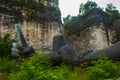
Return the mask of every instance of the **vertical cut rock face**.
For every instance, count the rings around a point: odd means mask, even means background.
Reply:
[[[53,37],[57,35],[60,35],[59,24],[58,22],[46,22],[42,24],[38,23],[30,22],[32,23],[28,22],[30,23],[21,24],[21,26],[23,26],[22,30],[24,35],[25,35],[25,37],[29,44],[30,44],[36,48],[37,50],[37,48],[40,49],[38,48],[43,49],[52,49],[53,43]],[[27,26],[24,26],[25,25]]]
[[[46,22],[42,23],[30,22],[25,21],[21,24],[20,22],[19,24],[21,28],[25,38],[28,44],[32,45],[34,48],[39,49],[52,49],[53,41],[53,37],[57,35],[61,35],[59,28],[59,24],[61,23],[57,22]],[[8,33],[11,34],[11,38],[16,39],[17,39],[17,37],[15,29],[14,24],[12,26],[8,26],[0,25],[0,34],[3,36]]]
[[[104,25],[99,25],[101,26],[94,26],[86,29],[80,32],[79,36],[73,35],[70,36],[70,37],[72,40],[75,47],[79,52],[83,52],[89,50],[94,50],[94,51],[102,49],[107,47],[114,43],[117,39],[116,35],[117,37],[115,30],[113,29],[107,29],[107,32],[105,29],[103,26]]]
[[[36,49],[40,49],[51,50],[53,46],[53,37],[59,35],[61,35],[59,27],[61,23],[61,16],[60,11],[58,6],[59,4],[58,5],[59,0],[55,1],[46,0],[47,4],[48,5],[42,5],[42,6],[44,9],[43,8],[43,12],[31,9],[26,8],[23,6],[24,7],[16,6],[10,6],[10,7],[6,5],[0,6],[0,36],[4,36],[7,33],[11,34],[11,38],[17,40],[17,34],[16,36],[15,26],[14,26],[16,23],[20,25],[20,27],[22,30],[24,36],[28,44],[32,46]],[[54,5],[51,4],[55,3],[54,4]]]

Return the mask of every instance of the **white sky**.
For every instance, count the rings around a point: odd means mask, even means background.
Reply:
[[[62,18],[67,16],[69,14],[72,16],[77,16],[79,12],[79,7],[81,3],[85,3],[88,1],[86,0],[59,0],[59,6],[61,11],[62,17]],[[94,1],[98,4],[98,6],[102,7],[106,7],[106,4],[112,3],[113,5],[113,6],[117,7],[117,8],[120,12],[120,0],[91,0]]]

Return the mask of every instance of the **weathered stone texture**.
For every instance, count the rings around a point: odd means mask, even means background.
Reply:
[[[0,36],[4,36],[6,33],[10,33],[12,39],[17,39],[16,31],[15,30],[15,26],[14,26],[16,23],[19,24],[22,30],[24,36],[28,44],[32,46],[36,49],[44,49],[51,50],[53,46],[53,37],[57,35],[61,35],[59,28],[59,27],[61,23],[61,15],[59,7],[59,0],[46,0],[47,4],[48,5],[45,5],[41,3],[37,10],[36,8],[34,8],[31,9],[31,6],[23,6],[15,5],[17,6],[11,5],[9,7],[9,4],[4,5],[0,5]],[[35,1],[39,2],[38,0]],[[11,1],[10,2],[13,4]],[[36,4],[37,6],[37,3]]]
[[[24,21],[23,23],[19,23],[19,24],[21,28],[25,38],[27,40],[27,44],[28,42],[30,46],[31,45],[36,49],[52,49],[53,42],[53,38],[55,35],[59,35],[61,34],[59,28],[59,23],[57,22],[47,22],[41,23],[43,24],[36,22],[32,22],[34,21],[30,22]],[[0,25],[0,33],[3,37],[6,33],[10,33],[11,34],[11,38],[16,39],[17,39],[17,37],[14,25],[6,26]]]
[[[118,38],[120,29],[118,24],[116,24],[120,22],[115,22],[117,23],[113,24],[115,20],[114,21],[113,17],[105,12],[95,8],[96,9],[93,9],[86,13],[86,14],[82,16],[78,16],[70,22],[65,25],[67,33],[69,34],[72,41],[76,48],[79,52],[84,52],[88,50],[96,50],[94,51],[101,49],[102,49],[112,44],[117,42],[118,41],[120,40]]]
[[[105,28],[102,24],[98,26],[93,26],[88,28],[84,30],[79,33],[79,36],[73,35],[70,36],[70,37],[72,40],[74,45],[78,52],[82,52],[90,50],[94,50],[94,51],[105,48],[112,44],[113,42],[116,38],[115,35],[116,37],[116,33],[114,29],[107,29],[107,32]]]

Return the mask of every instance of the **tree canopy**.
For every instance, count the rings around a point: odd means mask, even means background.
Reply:
[[[85,4],[81,3],[80,6],[79,11],[79,15],[83,15],[89,11],[94,8],[98,8],[101,9],[96,2],[92,1],[90,1],[88,0]]]
[[[63,18],[64,24],[65,25],[69,23],[69,22],[74,20],[75,18],[76,20],[76,16],[74,16],[68,15],[68,16]]]
[[[117,10],[115,6],[114,7],[112,3],[109,4],[108,5],[107,3],[106,12],[115,18],[118,19],[120,18],[120,14],[118,10]]]
[[[85,4],[81,3],[80,5],[79,12],[78,16],[79,16],[83,16],[84,15],[91,10],[95,8],[99,9],[109,14],[110,15],[115,19],[120,19],[120,13],[115,6],[114,7],[112,3],[108,4],[107,5],[105,8],[101,8],[102,7],[98,6],[98,4],[96,2],[88,0]],[[64,24],[64,25],[68,24],[72,22],[75,22],[73,21],[77,18],[74,17],[78,17],[76,16],[74,16],[68,15],[68,16],[63,18]],[[103,10],[105,9],[105,11]]]

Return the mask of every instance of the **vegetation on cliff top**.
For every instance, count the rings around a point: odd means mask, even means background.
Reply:
[[[63,18],[64,23],[66,30],[67,28],[67,33],[70,34],[76,33],[81,31],[91,26],[101,25],[99,24],[102,23],[107,26],[104,27],[110,26],[109,27],[113,25],[113,21],[117,20],[115,19],[120,19],[120,14],[118,10],[117,11],[116,7],[113,6],[112,3],[106,5],[108,6],[105,8],[105,11],[96,4],[98,3],[91,1],[86,2],[85,4],[81,3],[79,11],[79,15],[77,16],[73,16],[69,15],[65,18]]]
[[[85,4],[81,3],[80,5],[79,12],[78,16],[83,16],[84,15],[90,11],[90,10],[95,9],[93,8],[100,9],[102,11],[103,11],[111,15],[113,18],[119,19],[120,18],[120,14],[116,7],[111,3],[106,5],[108,6],[105,8],[105,11],[104,10],[104,8],[102,8],[99,6],[98,5],[96,2],[92,1],[90,1],[88,0]],[[68,22],[74,18],[75,16],[72,16],[68,15],[67,17],[63,18],[64,24],[68,23]],[[76,16],[76,17],[77,17],[77,16]]]

